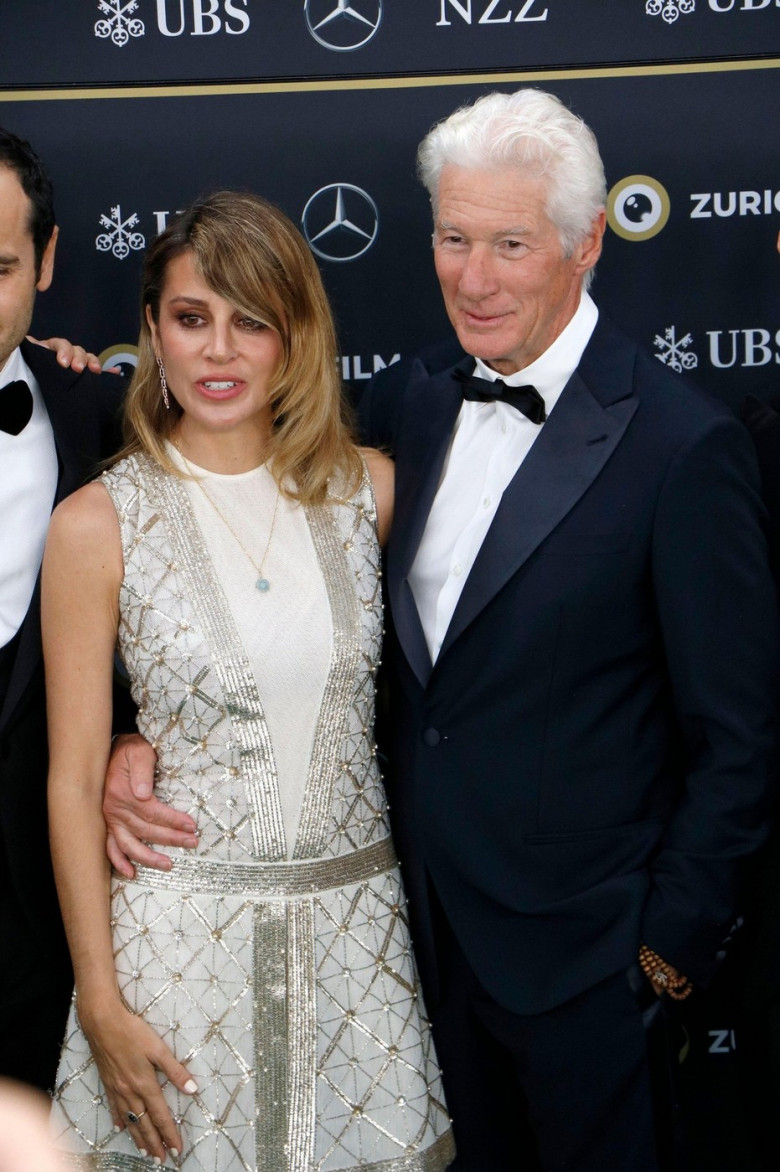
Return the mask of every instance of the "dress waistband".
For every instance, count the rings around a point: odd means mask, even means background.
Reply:
[[[148,887],[209,894],[241,895],[258,899],[308,896],[317,892],[359,883],[387,871],[398,863],[391,838],[385,838],[379,842],[342,856],[312,860],[275,862],[229,863],[211,862],[194,858],[174,857],[171,871],[165,872],[137,864],[135,880],[122,879],[126,883],[138,883]]]

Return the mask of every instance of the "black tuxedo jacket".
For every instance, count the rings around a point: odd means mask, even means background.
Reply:
[[[26,921],[24,926],[30,938],[36,941],[54,973],[68,973],[68,961],[53,881],[47,834],[46,789],[48,765],[45,697],[40,624],[40,580],[20,631],[16,656],[0,712],[0,849],[4,856],[4,872]],[[54,354],[36,345],[22,344],[23,357],[38,380],[52,426],[58,458],[59,472],[55,504],[94,475],[99,461],[118,449],[120,440],[119,411],[125,383],[113,375],[80,374],[60,368]],[[78,828],[74,826],[74,850],[77,846]],[[3,963],[12,964],[12,956]]]
[[[464,589],[435,666],[430,660],[408,578],[437,486],[461,399],[451,369],[434,375],[418,362],[405,381],[391,368],[375,379],[359,405],[364,439],[396,455],[396,514],[387,554],[387,593],[391,614],[386,650],[390,706],[387,741],[391,806],[421,967],[430,998],[437,996],[429,900],[432,883],[461,946],[483,985],[500,1003],[520,1014],[549,1009],[635,961],[642,940],[695,981],[707,981],[734,916],[739,865],[766,835],[776,662],[776,617],[754,453],[748,435],[727,410],[646,356],[602,319],[562,396],[506,491]]]

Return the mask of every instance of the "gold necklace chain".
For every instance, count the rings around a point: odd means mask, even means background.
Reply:
[[[177,443],[173,444],[185,464],[187,470],[209,504],[219,517],[257,573],[258,577],[255,583],[256,589],[263,594],[270,590],[270,581],[263,573],[263,569],[270,547],[275,527],[279,505],[280,491],[278,483],[276,487],[276,494],[270,529],[264,550],[259,563],[257,563],[205,487],[201,479],[196,476],[189,462]]]

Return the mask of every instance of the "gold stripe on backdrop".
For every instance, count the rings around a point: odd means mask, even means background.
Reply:
[[[129,99],[236,95],[415,88],[611,78],[742,72],[780,68],[780,58],[759,59],[589,67],[585,68],[557,68],[504,72],[470,73],[385,78],[379,77],[285,81],[152,85],[74,87],[0,90],[0,102]]]

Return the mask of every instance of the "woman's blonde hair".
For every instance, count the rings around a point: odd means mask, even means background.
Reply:
[[[306,504],[320,504],[327,495],[329,479],[334,478],[341,492],[357,486],[363,466],[352,438],[348,408],[339,377],[335,331],[330,307],[316,262],[302,236],[282,211],[251,193],[220,191],[192,204],[153,242],[146,255],[143,273],[138,364],[127,395],[124,422],[124,446],[117,459],[143,449],[168,470],[175,471],[166,451],[165,440],[171,439],[183,411],[172,396],[168,411],[162,400],[160,379],[145,307],[157,323],[168,264],[188,250],[198,272],[212,290],[235,306],[239,312],[260,320],[279,333],[283,354],[269,386],[273,423],[267,458],[276,481],[287,495]]]

